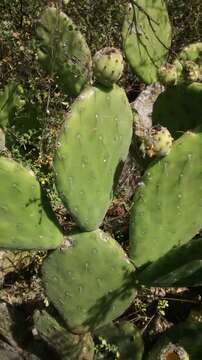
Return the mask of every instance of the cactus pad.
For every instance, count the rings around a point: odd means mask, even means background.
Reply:
[[[202,284],[202,238],[198,238],[192,240],[185,244],[177,248],[175,248],[170,251],[165,255],[144,269],[137,277],[141,285],[152,286],[158,286],[156,287],[165,286],[180,286],[199,286],[199,280]],[[199,279],[199,271],[201,271],[201,279]],[[188,280],[192,278],[192,281]],[[196,276],[198,272],[198,277]]]
[[[171,133],[174,138],[178,138],[180,136],[186,131],[194,128],[202,123],[202,84],[198,83],[193,83],[189,85],[179,85],[170,87],[163,92],[159,96],[154,104],[152,118],[154,124],[160,124],[168,129]]]
[[[134,203],[131,214],[130,227],[130,256],[138,267],[156,260],[163,256],[174,247],[180,246],[188,241],[200,230],[202,223],[202,208],[201,204],[202,192],[201,179],[202,181],[201,166],[202,133],[197,131],[194,133],[188,132],[174,143],[170,154],[156,162],[147,170],[142,179],[141,184],[134,197]]]
[[[96,331],[95,335],[105,340],[108,344],[116,346],[120,359],[129,360],[141,360],[143,356],[144,350],[144,345],[142,337],[140,331],[131,323],[126,321],[124,322],[118,323],[118,325],[109,324],[106,326]]]
[[[113,83],[117,82],[120,78],[122,74],[124,66],[123,63],[123,58],[121,53],[118,49],[114,48],[110,48],[108,47],[103,49],[102,49],[95,54],[93,61],[94,74],[98,82],[106,86],[112,86]]]
[[[76,220],[79,226],[88,231],[98,228],[102,221],[107,210],[113,195],[114,180],[118,166],[126,159],[131,140],[133,116],[125,92],[115,84],[112,89],[107,90],[97,87],[89,87],[83,92],[73,105],[71,110],[66,120],[59,139],[59,145],[54,162],[54,166],[56,173],[56,185],[59,193],[64,203],[69,209]]]
[[[22,96],[23,95],[23,91],[22,87],[14,82],[11,82],[6,86],[4,90],[0,92],[0,128],[2,128],[6,127],[8,123],[13,116],[15,111],[17,108],[21,108],[25,103]]]
[[[0,189],[0,248],[25,250],[36,249],[49,249],[57,247],[63,241],[63,237],[55,222],[55,219],[48,205],[41,192],[40,186],[33,173],[14,161],[0,156],[0,180],[1,184]]]
[[[89,78],[91,69],[91,54],[86,41],[73,22],[66,14],[53,7],[48,7],[42,15],[37,28],[38,59],[41,64],[50,74],[55,76],[58,83],[62,90],[71,95],[78,95]]]
[[[55,349],[60,356],[61,360],[85,360],[83,359],[93,360],[94,350],[94,346],[92,338],[90,334],[80,335],[76,335],[71,333],[61,324],[55,318],[45,311],[36,311],[34,315],[34,326],[40,338],[42,338],[47,344]]]
[[[81,333],[105,325],[122,314],[132,301],[135,295],[132,278],[134,269],[126,255],[117,242],[100,230],[92,232],[76,234],[68,238],[67,247],[60,250],[56,250],[51,253],[43,263],[42,272],[42,276],[48,298],[54,305],[69,328],[72,332]]]
[[[172,327],[164,333],[154,346],[146,358],[146,360],[173,360],[198,360],[201,358],[202,350],[202,323],[184,323],[179,325]]]
[[[138,0],[131,3],[126,14],[122,32],[123,42],[123,47],[128,61],[133,71],[145,82],[149,84],[157,81],[157,70],[166,60],[171,41],[171,28],[167,11],[164,1],[160,0]]]

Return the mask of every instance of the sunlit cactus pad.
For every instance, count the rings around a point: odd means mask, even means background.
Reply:
[[[95,332],[95,335],[103,340],[108,344],[115,347],[117,351],[118,358],[126,360],[142,360],[143,355],[144,351],[144,345],[142,337],[140,331],[133,324],[128,321],[124,321],[117,324],[118,325],[109,324]]]
[[[25,250],[28,249],[49,249],[56,248],[63,241],[63,237],[55,222],[55,219],[45,199],[42,194],[39,183],[31,170],[28,170],[13,160],[2,157],[0,157],[0,180],[1,184],[0,189],[0,248]]]
[[[169,87],[165,91],[161,93],[154,104],[153,110],[152,117],[153,124],[160,124],[168,128],[174,138],[178,138],[186,131],[194,128],[202,123],[202,83],[193,83],[189,85],[180,85]]]
[[[47,312],[43,310],[42,312],[37,310],[34,315],[34,330],[37,331],[37,335],[42,339],[57,352],[60,356],[62,360],[94,360],[94,344],[92,338],[90,334],[80,335],[73,334],[68,331],[62,324]]]
[[[128,61],[133,71],[145,82],[149,84],[157,81],[157,71],[160,65],[167,61],[166,60],[171,41],[171,28],[167,11],[166,6],[163,0],[139,0],[135,1],[131,1],[126,14],[122,32],[123,40],[123,47]]]
[[[198,360],[201,358],[202,350],[202,323],[185,323],[172,327],[163,334],[146,357],[146,360]]]
[[[76,220],[79,226],[88,231],[98,228],[102,222],[106,212],[112,199],[114,182],[117,172],[118,166],[126,159],[131,141],[132,131],[132,122],[133,118],[131,109],[125,93],[119,86],[115,85],[109,90],[99,87],[90,87],[83,91],[79,98],[74,103],[71,110],[68,114],[59,138],[59,142],[54,164],[56,175],[56,185],[60,196]]]
[[[91,68],[91,54],[85,39],[72,21],[65,13],[54,7],[48,7],[43,13],[37,27],[36,32],[37,33],[38,57],[40,63],[52,76],[56,76],[56,79],[63,91],[64,91],[71,95],[79,94],[82,88],[89,79]]]
[[[168,155],[152,165],[146,172],[143,177],[134,198],[134,204],[131,211],[130,228],[130,256],[138,267],[159,259],[174,247],[180,246],[184,243],[188,242],[200,229],[202,225],[202,174],[201,170],[202,152],[202,132],[188,132],[174,143],[171,151]]]
[[[52,252],[43,263],[42,272],[43,281],[46,291],[48,297],[62,317],[71,331],[81,333],[90,329],[94,329],[110,322],[122,314],[128,307],[131,303],[135,295],[133,288],[133,273],[134,269],[123,250],[115,240],[100,230],[87,233],[79,233],[68,238],[66,245],[63,249]]]
[[[145,270],[141,271],[137,278],[141,285],[162,287],[163,286],[178,286],[182,287],[191,286],[202,286],[202,238],[196,238],[183,245],[173,249],[165,255],[158,260],[149,265]]]

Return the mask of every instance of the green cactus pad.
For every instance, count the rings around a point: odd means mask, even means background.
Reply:
[[[175,248],[170,251],[165,255],[158,260],[154,262],[141,272],[137,277],[141,285],[162,287],[163,286],[169,286],[169,287],[178,285],[183,287],[184,286],[200,286],[200,282],[202,284],[202,238],[198,238],[192,240],[185,244],[177,248]],[[201,272],[201,278],[199,278],[199,272]]]
[[[5,128],[13,116],[15,111],[17,108],[21,108],[25,103],[25,102],[22,97],[23,93],[23,91],[22,87],[14,82],[11,82],[5,87],[3,91],[0,92],[0,128]]]
[[[198,83],[193,83],[189,85],[179,85],[170,87],[163,92],[159,96],[154,104],[152,118],[153,124],[160,124],[166,127],[170,131],[172,135],[175,139],[179,137],[186,131],[194,128],[202,123],[202,84]]]
[[[112,89],[108,90],[97,87],[89,87],[83,92],[73,105],[71,110],[68,115],[59,138],[59,145],[54,162],[54,166],[56,173],[56,185],[59,193],[64,203],[69,209],[76,220],[79,226],[88,231],[98,228],[102,221],[112,199],[113,193],[114,179],[117,174],[117,170],[127,156],[131,140],[133,116],[130,106],[124,91],[115,84]]]
[[[36,311],[34,315],[34,328],[37,332],[38,336],[44,340],[48,345],[55,349],[60,356],[61,360],[82,360],[86,359],[89,360],[93,360],[94,356],[94,346],[92,338],[90,334],[80,335],[76,335],[71,333],[51,315],[45,311]]]
[[[126,321],[124,322],[118,323],[118,325],[109,324],[103,328],[99,329],[95,332],[95,335],[105,340],[109,344],[116,347],[119,354],[119,359],[130,360],[141,360],[143,356],[144,350],[144,345],[142,337],[140,331],[131,323]]]
[[[182,136],[179,140],[174,143],[171,151],[168,155],[152,165],[146,172],[143,177],[134,198],[134,204],[131,211],[130,230],[130,255],[137,266],[145,265],[158,259],[163,256],[174,247],[178,247],[190,240],[200,229],[202,225],[202,204],[201,200],[202,196],[202,189],[201,182],[202,178],[201,167],[202,132],[188,132]]]
[[[114,48],[107,47],[107,48],[102,49],[96,53],[93,60],[93,64],[94,74],[96,79],[99,83],[104,85],[107,86],[112,86],[113,83],[117,82],[120,78],[122,74],[124,66],[123,62],[123,58],[121,53],[118,49]]]
[[[58,228],[53,215],[45,199],[41,192],[40,186],[33,173],[14,161],[0,156],[0,180],[1,184],[0,189],[0,248],[21,250],[42,249],[50,249],[59,246],[63,239],[62,234]]]
[[[166,60],[169,48],[171,44],[171,28],[167,11],[164,1],[160,0],[138,0],[133,2],[131,0],[131,4],[128,8],[122,30],[123,46],[127,59],[133,71],[145,82],[149,84],[157,81],[157,70]]]
[[[159,283],[161,283],[162,287],[167,287],[169,283],[173,285],[171,286],[180,287],[188,287],[201,286],[202,284],[202,260],[193,260],[180,267],[167,275],[164,276],[159,279]]]
[[[37,28],[38,59],[41,64],[50,74],[55,76],[56,80],[63,91],[71,95],[77,95],[89,79],[91,70],[91,54],[87,44],[84,38],[71,19],[64,13],[54,7],[48,7],[42,15]]]
[[[42,268],[42,276],[47,295],[49,299],[56,308],[69,328],[73,332],[80,333],[97,328],[111,322],[114,319],[121,315],[131,303],[134,298],[135,294],[133,287],[133,273],[134,269],[126,255],[117,242],[100,230],[92,232],[75,234],[68,238],[66,245],[63,249],[54,251],[50,254],[44,262]]]
[[[197,360],[201,359],[202,349],[202,323],[182,323],[184,324],[177,325],[171,328],[165,332],[153,347],[152,349],[146,357],[146,360]]]

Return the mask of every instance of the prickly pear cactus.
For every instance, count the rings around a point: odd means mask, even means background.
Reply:
[[[174,247],[180,246],[188,241],[200,230],[201,226],[202,209],[201,204],[202,191],[201,182],[201,160],[202,134],[199,130],[195,132],[188,132],[174,143],[170,154],[151,165],[145,173],[141,181],[139,188],[135,193],[134,204],[131,211],[130,228],[130,256],[134,261],[136,266],[145,265],[158,259],[163,256]]]
[[[14,82],[11,82],[5,87],[3,91],[0,92],[0,128],[5,128],[9,122],[9,121],[13,116],[17,108],[21,108],[25,103],[23,99],[23,91],[22,87]]]
[[[63,236],[58,227],[55,219],[41,191],[40,186],[32,171],[25,168],[13,160],[4,157],[0,157],[0,179],[1,183],[0,190],[0,248],[21,250],[42,249],[47,249],[56,248],[63,240]]]
[[[43,280],[47,295],[50,300],[54,305],[71,331],[76,333],[80,333],[97,328],[111,322],[115,318],[122,314],[132,301],[135,295],[132,278],[134,269],[126,255],[118,243],[109,236],[100,230],[92,232],[84,233],[69,236],[64,247],[51,253],[43,263],[42,272]]]
[[[124,65],[123,62],[123,58],[121,53],[118,49],[114,48],[107,47],[107,48],[102,49],[95,54],[93,61],[93,68],[95,77],[98,82],[98,83],[111,87],[113,83],[116,83],[120,78],[123,72]]]
[[[201,124],[202,120],[202,109],[201,105],[202,101],[202,83],[193,83],[188,85],[183,84],[175,86],[171,86],[161,93],[154,104],[152,116],[152,120],[154,125],[159,124],[166,127],[171,133],[172,137],[176,139],[182,135],[186,131],[192,129]]]
[[[127,59],[132,69],[145,83],[149,84],[157,81],[157,70],[162,64],[166,62],[167,55],[171,44],[171,28],[165,3],[161,0],[138,0],[136,1],[131,1],[126,14],[122,32],[123,42],[123,47]]]
[[[146,358],[146,360],[192,360],[196,360],[200,359],[202,352],[202,323],[184,323],[173,327],[164,333],[154,346]]]
[[[84,38],[71,19],[64,13],[57,8],[53,7],[48,7],[42,15],[37,27],[36,34],[37,32],[38,58],[40,63],[50,74],[56,78],[56,80],[63,91],[71,95],[75,95],[79,94],[81,90],[90,78],[91,68],[92,63],[90,50]]]
[[[59,193],[66,207],[67,206],[80,227],[88,231],[98,228],[102,221],[112,199],[115,179],[119,167],[127,157],[132,135],[132,123],[133,119],[132,112],[125,93],[119,86],[115,85],[110,90],[100,87],[90,87],[84,90],[73,105],[67,117],[58,140],[59,143],[54,162],[54,167],[56,174],[56,185]]]
[[[202,238],[198,238],[190,241],[186,244],[172,249],[165,255],[148,266],[138,274],[137,272],[137,278],[140,284],[148,286],[155,286],[159,287],[168,286],[182,286],[180,287],[189,286],[201,286],[202,282]]]
[[[125,321],[126,322],[121,322],[116,325],[112,324],[108,324],[108,325],[102,328],[97,330],[95,333],[96,336],[104,340],[109,344],[117,347],[118,358],[126,360],[141,360],[143,356],[144,350],[144,345],[142,337],[140,332],[132,323]]]
[[[94,356],[94,345],[93,340],[90,334],[80,335],[76,335],[71,333],[62,325],[55,318],[45,311],[36,311],[34,315],[34,327],[33,332],[42,339],[51,347],[55,349],[60,356],[61,360],[93,360]]]

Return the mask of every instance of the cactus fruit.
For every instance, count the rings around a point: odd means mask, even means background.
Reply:
[[[37,28],[38,59],[41,64],[50,74],[55,76],[58,83],[62,90],[71,95],[75,95],[79,94],[81,90],[89,79],[91,71],[91,54],[87,44],[84,38],[71,19],[63,12],[53,7],[48,7],[42,15]]]
[[[144,156],[147,155],[150,157],[156,156],[161,157],[168,155],[172,147],[172,143],[173,139],[170,133],[166,128],[159,125],[151,128],[145,136],[143,137],[141,146],[140,147],[141,151],[142,151]]]
[[[201,359],[202,349],[202,323],[187,323],[180,324],[172,327],[163,334],[146,357],[146,360],[197,360]]]
[[[42,267],[42,277],[46,292],[48,297],[62,317],[70,331],[80,333],[97,328],[111,322],[114,319],[121,315],[134,299],[135,293],[132,280],[134,268],[124,252],[117,242],[100,230],[92,232],[75,234],[68,238],[65,247],[60,250],[56,250],[49,255],[45,260]]]
[[[184,84],[192,82],[198,82],[202,81],[202,43],[194,43],[184,48],[177,57],[173,64],[167,64],[162,66],[158,71],[158,78],[161,83],[166,86],[170,86],[180,84]]]
[[[178,57],[179,60],[182,61],[191,61],[195,63],[200,64],[202,63],[202,42],[195,42],[197,43],[193,43],[185,47],[180,53]]]
[[[116,346],[119,356],[118,358],[126,360],[141,360],[143,356],[144,350],[144,345],[142,337],[140,332],[132,323],[125,321],[126,322],[121,322],[116,325],[110,324],[102,328],[98,329],[95,333],[96,336],[101,338],[105,340],[108,344]]]
[[[158,360],[156,359],[163,360],[190,360],[190,358],[187,352],[181,346],[173,344],[174,343],[169,342],[165,347],[163,346],[162,345],[162,349],[159,354],[159,350],[158,352],[158,357],[156,357],[157,355],[155,354],[155,359],[152,354],[150,360]]]
[[[183,84],[167,88],[163,93],[161,93],[154,104],[152,116],[153,123],[154,125],[159,124],[166,127],[171,133],[172,137],[176,139],[180,136],[186,131],[192,129],[201,124],[202,120],[202,83],[193,83],[188,85]]]
[[[54,166],[56,174],[56,185],[61,198],[72,214],[80,227],[88,231],[98,228],[102,221],[112,198],[113,194],[114,179],[117,173],[118,166],[126,159],[131,141],[133,116],[131,109],[124,91],[115,84],[111,90],[98,87],[90,87],[84,90],[73,105],[71,110],[68,115],[59,138],[59,143],[54,162]]]
[[[92,338],[90,334],[80,335],[76,335],[71,333],[61,324],[55,318],[45,311],[36,311],[34,315],[34,326],[33,333],[37,332],[37,335],[41,338],[60,355],[61,360],[83,360],[87,359],[89,360],[93,360],[94,356],[94,346]]]
[[[200,286],[200,282],[202,284],[202,238],[198,238],[192,240],[185,244],[176,248],[171,249],[168,253],[148,266],[137,275],[137,277],[139,284],[149,286],[155,286],[159,287],[168,286]],[[197,278],[198,269],[201,273],[201,276]],[[191,277],[192,281],[189,281]]]
[[[202,74],[200,76],[200,69],[199,65],[195,63],[192,61],[185,61],[183,65],[183,75],[185,79],[185,81],[193,82],[197,82]]]
[[[122,33],[123,41],[123,47],[128,61],[132,69],[145,83],[149,84],[157,81],[157,70],[166,60],[169,48],[171,44],[171,28],[165,3],[161,0],[139,0],[135,1],[131,1],[131,5],[129,5],[124,21]]]
[[[14,82],[12,82],[6,86],[4,90],[0,92],[0,128],[5,128],[13,116],[15,111],[17,108],[21,108],[25,103],[23,99],[23,91],[22,87]]]
[[[162,85],[168,86],[177,85],[177,84],[181,78],[182,70],[183,72],[183,67],[181,63],[177,60],[175,60],[173,64],[170,64],[168,63],[160,67],[160,68],[158,71],[158,79]]]
[[[105,86],[110,87],[119,80],[123,72],[124,65],[123,62],[123,58],[121,53],[118,49],[114,48],[107,47],[107,48],[102,49],[95,54],[93,61],[93,65],[94,73],[95,77],[98,82],[99,83]]]
[[[201,204],[202,193],[201,180],[201,160],[202,134],[199,129],[195,132],[188,132],[174,143],[170,154],[153,164],[145,173],[141,181],[141,186],[137,190],[134,197],[134,202],[131,213],[130,226],[130,257],[133,259],[136,266],[145,265],[158,259],[163,256],[174,247],[178,247],[190,240],[201,228],[202,209]]]
[[[42,249],[48,249],[55,248],[60,245],[63,240],[63,236],[58,228],[54,217],[41,191],[40,186],[33,173],[14,161],[0,156],[0,179],[1,183],[0,190],[0,248],[21,250]]]

